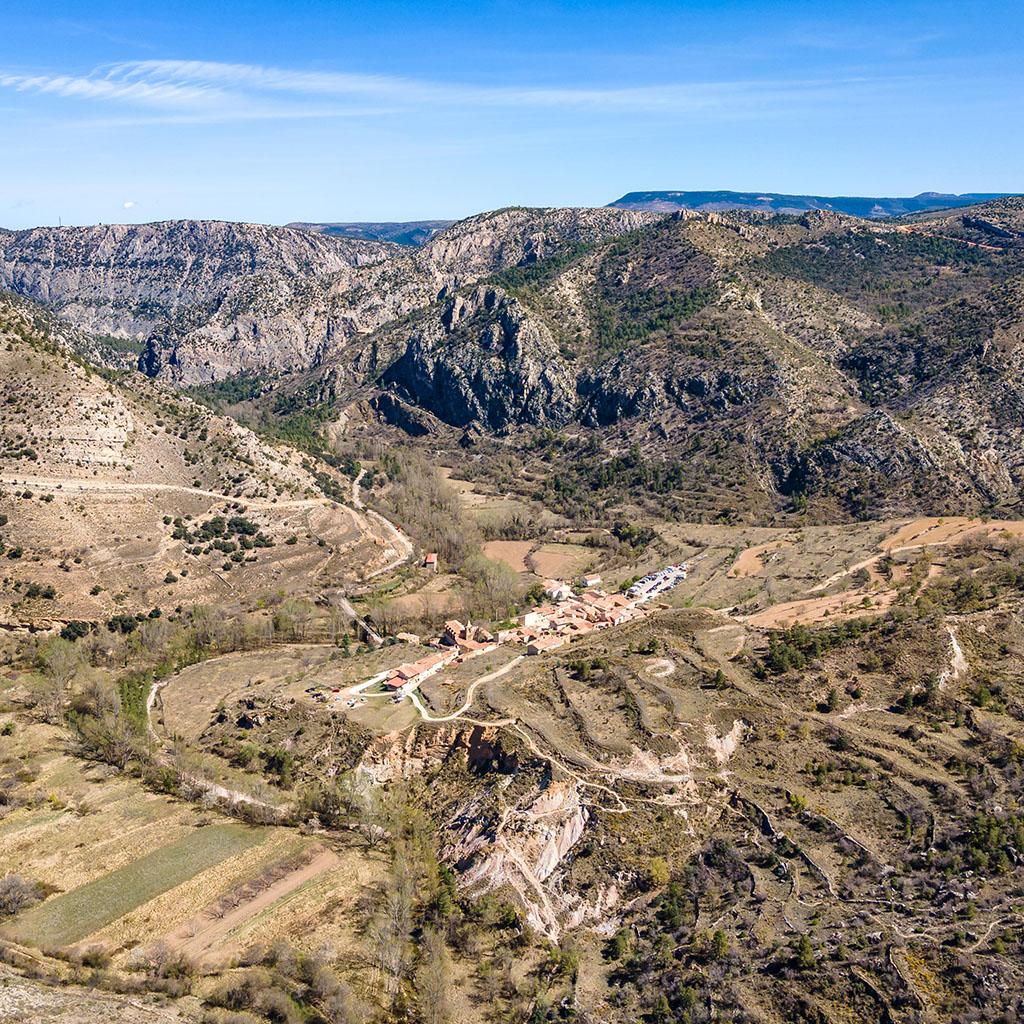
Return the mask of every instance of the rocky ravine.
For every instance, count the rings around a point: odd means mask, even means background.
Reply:
[[[377,785],[429,775],[432,812],[445,823],[440,831],[442,859],[457,871],[462,885],[477,893],[501,891],[514,896],[531,926],[555,942],[566,931],[585,926],[609,936],[620,922],[622,892],[636,882],[630,872],[618,873],[593,886],[573,877],[572,866],[582,844],[588,858],[594,847],[613,842],[602,826],[603,817],[617,817],[646,804],[672,814],[672,829],[691,837],[708,828],[721,812],[724,790],[706,780],[721,771],[740,747],[747,726],[737,719],[721,737],[711,723],[705,725],[704,743],[694,748],[682,733],[674,734],[667,750],[660,753],[637,748],[597,771],[579,773],[553,755],[545,754],[521,727],[509,718],[486,724],[472,719],[436,725],[422,725],[376,738],[363,753],[357,772],[368,784]],[[651,786],[657,795],[632,804],[617,794],[619,779],[629,787]]]
[[[649,460],[676,460],[695,487],[721,476],[726,456],[731,461],[728,506],[756,504],[772,509],[813,500],[829,513],[882,516],[1017,507],[1024,485],[1019,414],[1024,402],[1020,379],[1024,332],[1024,200],[999,200],[969,214],[941,214],[912,225],[875,225],[829,213],[777,220],[753,215],[685,214],[461,291],[376,331],[364,344],[328,361],[311,393],[342,406],[364,399],[367,381],[382,389],[373,405],[386,419],[414,434],[442,425],[501,436],[525,428],[579,425],[601,431],[614,451],[635,445]]]

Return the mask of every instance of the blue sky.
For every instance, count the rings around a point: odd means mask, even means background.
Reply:
[[[0,226],[204,217],[254,221],[408,219],[460,216],[504,205],[602,205],[631,190],[732,188],[825,194],[902,195],[924,191],[1024,191],[1024,4],[983,0],[780,2],[462,2],[223,0],[215,3],[6,0],[0,48]]]

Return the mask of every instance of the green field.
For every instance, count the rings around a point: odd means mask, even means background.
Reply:
[[[141,905],[213,866],[261,842],[267,834],[265,830],[237,824],[224,824],[204,827],[121,868],[73,890],[53,897],[18,917],[7,930],[18,940],[41,947],[64,946],[77,942]]]

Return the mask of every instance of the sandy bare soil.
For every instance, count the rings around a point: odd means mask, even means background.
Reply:
[[[763,571],[768,563],[768,556],[787,546],[788,542],[780,540],[750,547],[740,553],[727,574],[731,577],[737,578],[755,575]]]
[[[596,556],[594,551],[580,545],[546,543],[530,554],[529,562],[534,572],[542,578],[571,579],[583,572],[595,561]]]
[[[530,572],[526,559],[534,545],[532,541],[498,540],[489,542],[483,546],[483,553],[489,558],[506,564],[516,572]]]

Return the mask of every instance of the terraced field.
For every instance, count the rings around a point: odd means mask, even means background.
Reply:
[[[74,890],[49,899],[19,918],[11,933],[18,940],[43,947],[66,946],[80,941],[139,906],[221,862],[263,841],[267,834],[265,830],[237,824],[218,824],[205,827]]]

